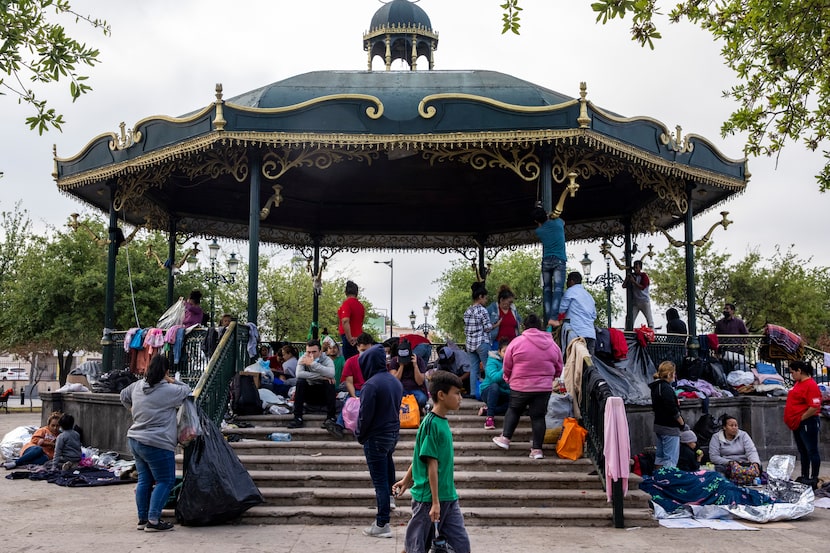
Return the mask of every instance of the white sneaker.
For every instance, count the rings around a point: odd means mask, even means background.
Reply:
[[[397,506],[396,507],[395,497],[391,495],[390,496],[390,510],[396,510]]]
[[[16,468],[16,462],[13,460],[9,460],[11,461],[6,461],[3,465],[6,470],[10,470]]]
[[[376,521],[369,527],[363,529],[363,534],[367,536],[379,538],[392,538],[392,531],[390,526],[388,523],[383,526],[378,526]]]

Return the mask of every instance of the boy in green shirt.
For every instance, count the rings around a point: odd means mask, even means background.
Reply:
[[[459,504],[454,481],[454,453],[452,435],[446,416],[448,412],[459,409],[462,398],[461,393],[462,383],[458,376],[447,371],[439,370],[434,373],[430,385],[430,393],[435,405],[421,423],[416,436],[412,463],[404,477],[393,486],[393,494],[399,498],[411,485],[412,507],[412,518],[407,527],[405,541],[405,553],[426,553],[430,548],[434,524],[438,522],[438,532],[457,553],[470,553],[470,543]]]

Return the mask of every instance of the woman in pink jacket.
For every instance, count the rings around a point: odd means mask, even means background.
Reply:
[[[504,425],[502,435],[492,438],[495,445],[507,450],[521,414],[527,408],[531,419],[532,435],[532,445],[529,458],[543,459],[542,447],[545,431],[545,415],[554,380],[562,374],[563,360],[561,351],[552,338],[551,334],[542,330],[542,322],[536,314],[529,314],[525,319],[523,325],[525,331],[508,345],[504,358],[504,379],[509,385],[511,390],[509,407],[504,419]]]

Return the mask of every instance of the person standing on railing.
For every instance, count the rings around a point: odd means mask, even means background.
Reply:
[[[633,263],[632,271],[628,273],[622,287],[632,291],[632,322],[636,322],[638,314],[642,312],[646,319],[647,326],[651,328],[654,327],[649,294],[650,280],[647,274],[642,269],[642,260],[638,260]]]
[[[541,272],[543,287],[543,320],[548,320],[548,325],[558,316],[560,303],[563,297],[567,262],[565,230],[564,232],[565,222],[559,217],[551,218],[543,208],[537,206],[532,213],[532,217],[537,226],[535,232],[542,244],[542,253]]]
[[[342,353],[345,360],[358,354],[356,347],[357,338],[363,331],[363,325],[365,314],[365,309],[363,305],[357,298],[359,290],[357,284],[348,279],[345,286],[345,291],[346,299],[338,309],[339,329],[342,341]]]
[[[653,382],[649,384],[654,415],[654,423],[653,427],[656,437],[655,469],[662,467],[676,467],[679,457],[681,429],[686,425],[680,411],[677,397],[671,383],[675,381],[676,367],[672,361],[663,361],[659,366]]]
[[[812,376],[813,372],[812,366],[802,360],[789,363],[789,371],[795,384],[788,394],[784,412],[784,422],[793,432],[793,436],[800,455],[801,465],[801,476],[795,480],[816,489],[821,462],[818,444],[820,427],[821,391]]]

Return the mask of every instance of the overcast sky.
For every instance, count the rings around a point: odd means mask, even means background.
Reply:
[[[97,134],[116,131],[121,120],[131,127],[140,119],[153,115],[178,116],[212,103],[215,83],[222,82],[227,98],[294,75],[317,70],[364,70],[367,62],[361,39],[380,3],[376,0],[240,0],[233,2],[206,0],[151,0],[103,3],[90,0],[72,0],[75,10],[108,20],[113,30],[109,39],[86,29],[70,28],[69,33],[100,48],[102,63],[90,72],[93,91],[73,104],[65,100],[67,84],[49,94],[50,104],[66,116],[64,131],[39,136],[23,123],[30,111],[9,96],[0,97],[0,186],[0,209],[10,211],[18,200],[30,213],[37,229],[65,224],[69,213],[84,209],[80,203],[59,193],[52,177],[51,144],[56,143],[59,157],[74,156]],[[741,159],[742,137],[720,138],[719,126],[735,106],[720,93],[735,83],[732,74],[721,62],[718,45],[706,34],[690,26],[662,24],[663,38],[654,51],[643,49],[629,39],[630,20],[599,26],[587,0],[522,0],[522,35],[501,35],[501,0],[421,0],[419,6],[426,11],[439,37],[435,69],[482,69],[504,72],[576,98],[580,81],[587,81],[589,99],[598,106],[626,116],[647,116],[710,139],[726,156]],[[830,207],[830,195],[820,194],[813,176],[823,166],[822,154],[808,152],[799,144],[793,144],[778,159],[750,159],[751,178],[746,192],[724,206],[735,224],[714,234],[716,248],[740,256],[755,247],[768,256],[776,244],[793,249],[818,265],[830,265],[826,212]],[[388,308],[390,293],[389,268],[371,261],[394,259],[394,317],[399,324],[408,324],[407,314],[414,308],[420,325],[424,300],[437,294],[434,281],[457,255],[369,252],[336,256],[328,266],[352,278],[378,308]],[[567,250],[574,270],[586,247],[593,259],[600,260],[597,244],[570,243]],[[714,211],[695,219],[695,239],[721,217]],[[662,235],[641,240],[641,247],[652,241],[657,251],[669,246]],[[657,325],[663,324],[662,314],[655,315]],[[384,69],[377,59],[374,70]]]

